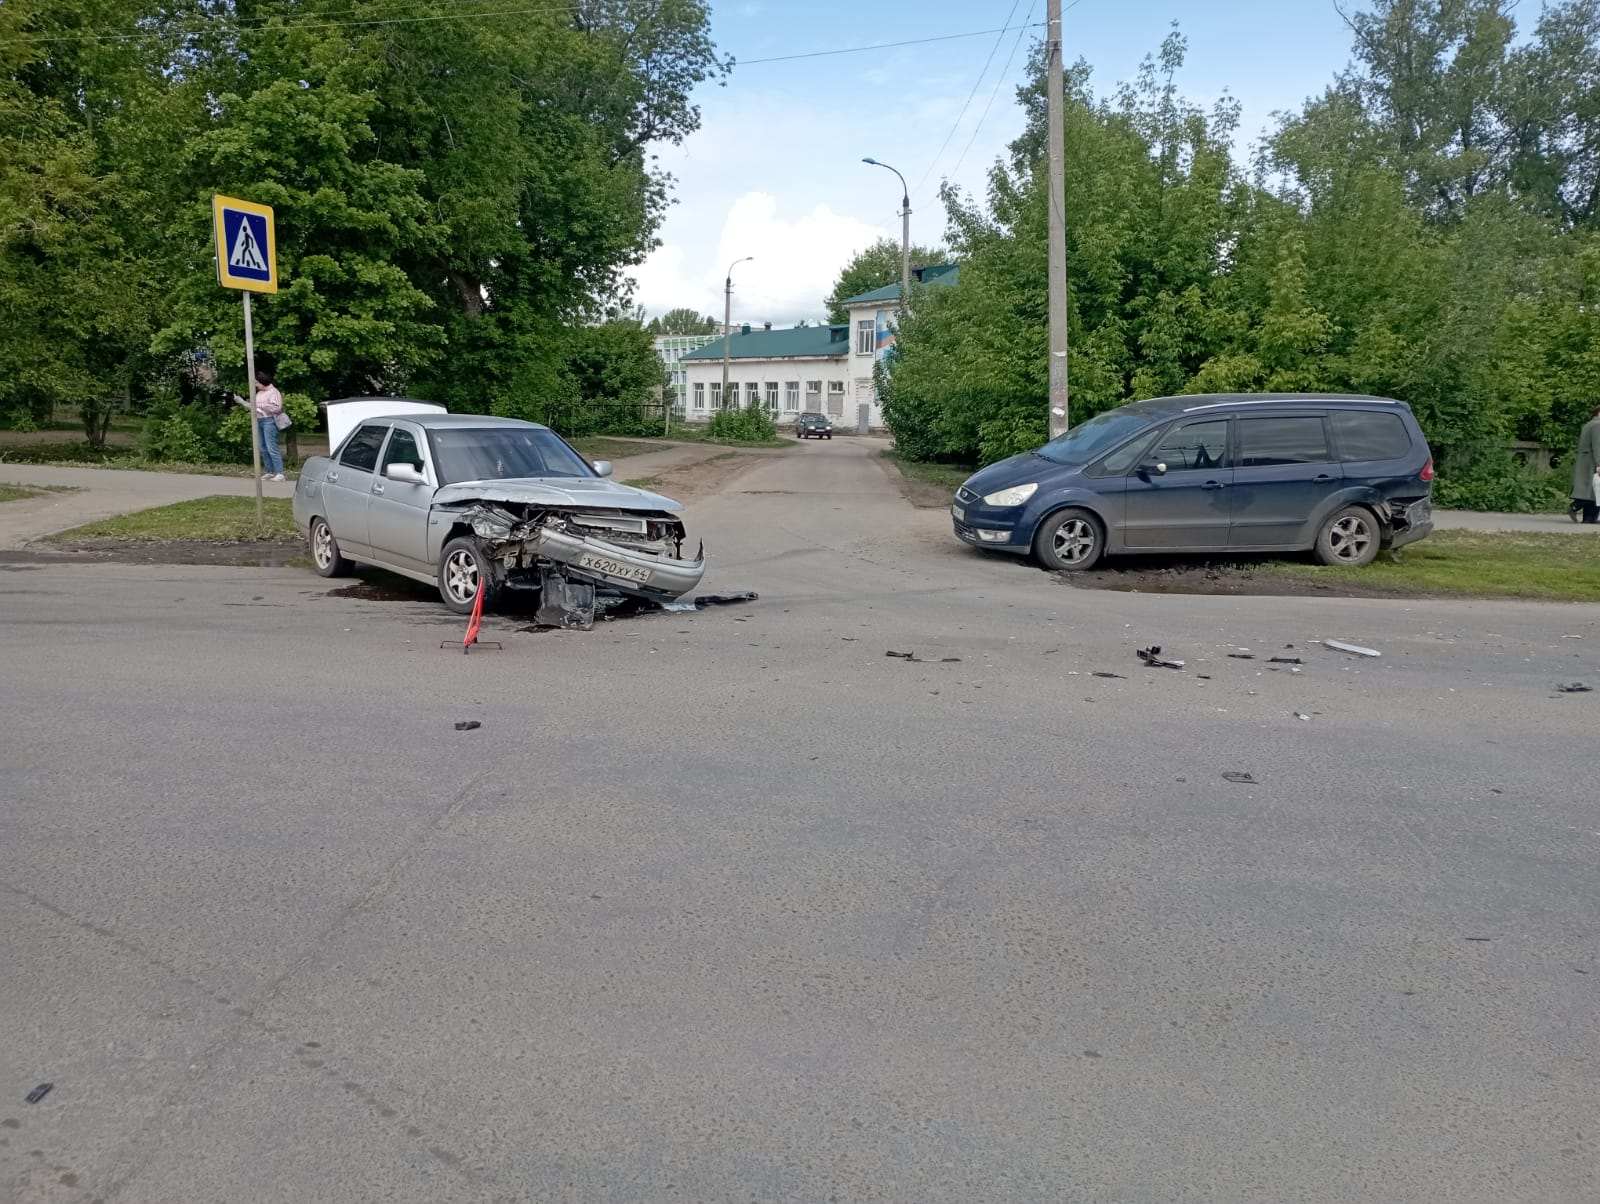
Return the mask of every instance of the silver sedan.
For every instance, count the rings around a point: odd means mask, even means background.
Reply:
[[[502,589],[538,590],[551,621],[582,628],[592,622],[595,588],[663,602],[696,588],[704,572],[703,556],[683,557],[686,535],[679,502],[609,480],[609,462],[589,462],[548,427],[523,421],[483,416],[412,412],[364,419],[325,457],[313,457],[303,464],[293,500],[295,521],[306,532],[315,568],[325,578],[346,574],[354,564],[368,564],[436,585],[447,608],[464,615]]]

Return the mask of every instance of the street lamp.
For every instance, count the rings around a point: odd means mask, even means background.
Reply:
[[[722,373],[721,408],[729,408],[729,363],[732,332],[731,327],[731,302],[732,286],[731,275],[733,268],[744,262],[754,261],[753,255],[736,260],[729,265],[725,279],[724,347]]]
[[[909,300],[910,272],[909,263],[910,241],[910,230],[909,221],[911,214],[909,192],[903,175],[893,167],[869,157],[864,157],[861,161],[867,164],[882,167],[893,172],[900,180],[903,189],[902,208],[902,285],[901,304],[902,308],[908,306]]]

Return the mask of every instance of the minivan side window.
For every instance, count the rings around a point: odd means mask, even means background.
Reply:
[[[1146,453],[1159,432],[1152,433],[1136,438],[1104,459],[1091,474],[1095,476],[1118,476],[1127,474],[1146,461]]]
[[[362,427],[352,436],[345,446],[340,458],[341,465],[349,468],[371,472],[375,470],[380,449],[388,429],[385,425],[369,425]]]
[[[1410,451],[1411,439],[1404,422],[1398,414],[1364,410],[1341,410],[1332,412],[1330,416],[1342,460],[1348,462],[1391,460],[1403,457]]]
[[[1241,418],[1239,422],[1239,467],[1262,467],[1327,462],[1331,460],[1323,419],[1319,416],[1284,416],[1275,417]]]
[[[1169,470],[1198,469],[1210,469],[1226,466],[1228,458],[1228,420],[1224,418],[1191,423],[1175,427],[1167,433],[1156,448],[1154,459],[1167,465]]]

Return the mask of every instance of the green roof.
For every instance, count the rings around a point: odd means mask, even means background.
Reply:
[[[959,275],[959,264],[938,264],[913,269],[914,281],[927,285],[949,286],[957,283]],[[845,299],[839,303],[846,306],[899,300],[901,289],[898,281]]]
[[[848,327],[818,325],[777,330],[755,329],[736,332],[730,337],[729,359],[772,359],[802,357],[844,358],[849,352]],[[719,338],[680,357],[679,362],[717,360],[723,357],[723,339]]]

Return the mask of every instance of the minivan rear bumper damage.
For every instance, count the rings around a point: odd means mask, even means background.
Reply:
[[[1431,498],[1425,498],[1413,500],[1390,500],[1387,505],[1389,534],[1387,545],[1391,550],[1396,549],[1417,541],[1432,533],[1434,529]]]

